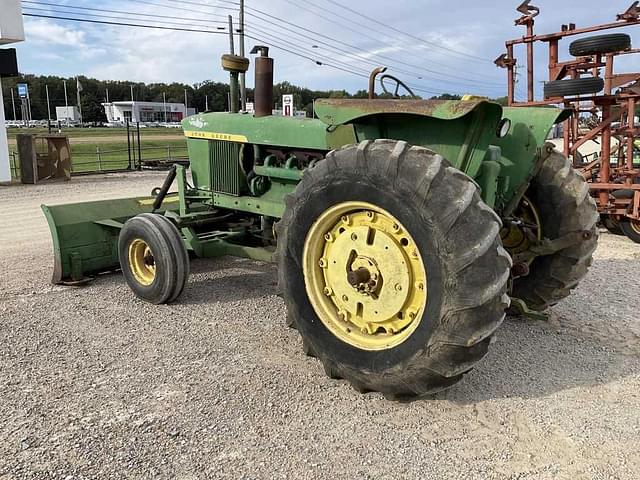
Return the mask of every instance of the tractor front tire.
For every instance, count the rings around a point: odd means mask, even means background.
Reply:
[[[526,194],[537,209],[540,217],[543,237],[554,240],[575,232],[588,232],[585,238],[553,254],[535,258],[530,267],[530,275],[515,279],[513,287],[513,296],[524,300],[531,309],[543,311],[569,295],[587,273],[592,261],[592,256],[597,246],[598,236],[597,224],[599,219],[596,205],[589,193],[589,186],[564,155],[554,150],[552,144],[547,144],[544,148],[551,152],[543,163],[539,172],[532,182]]]
[[[279,279],[288,311],[288,323],[299,330],[306,353],[319,359],[330,377],[347,379],[359,392],[378,391],[393,399],[411,399],[437,392],[456,383],[486,355],[494,333],[503,320],[510,301],[506,293],[512,260],[502,246],[499,234],[502,221],[482,200],[476,184],[462,172],[452,167],[440,156],[425,148],[413,147],[402,141],[376,140],[330,152],[325,159],[306,171],[294,193],[287,197],[284,216],[277,226]]]
[[[136,296],[152,304],[162,304],[174,302],[182,292],[186,284],[189,273],[189,260],[188,253],[178,229],[171,221],[162,215],[146,213],[135,216],[126,222],[120,234],[118,245],[120,263],[123,274],[128,285]]]
[[[620,229],[625,236],[634,242],[640,244],[640,222],[625,217],[619,222]]]

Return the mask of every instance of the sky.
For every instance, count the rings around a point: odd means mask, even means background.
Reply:
[[[272,45],[271,56],[275,58],[275,79],[314,89],[343,89],[354,91],[367,88],[367,72],[381,64],[414,87],[418,95],[429,96],[444,93],[469,93],[494,97],[506,95],[506,71],[495,67],[493,60],[505,51],[504,40],[522,36],[525,29],[514,25],[520,0],[496,0],[492,2],[472,0],[246,0],[247,10],[247,53],[255,44]],[[20,70],[25,73],[70,76],[81,75],[107,80],[198,83],[207,80],[228,81],[228,75],[220,69],[220,56],[229,50],[229,38],[224,34],[185,32],[78,23],[53,19],[25,17],[26,41],[17,45]],[[137,17],[141,22],[173,27],[214,31],[225,26],[227,15],[231,14],[237,23],[237,0],[32,0],[23,2],[24,11],[36,14],[87,18],[86,13],[116,17],[101,20],[118,22]],[[631,4],[631,0],[532,0],[542,10],[536,21],[536,34],[558,31],[562,24],[573,22],[579,27],[611,22]],[[542,45],[536,49],[536,89],[546,77],[546,47]],[[638,55],[630,55],[620,59],[620,71],[638,70]],[[635,45],[640,46],[640,25],[623,29],[631,35]],[[568,59],[569,40],[564,40],[560,48],[562,59]],[[523,99],[526,88],[523,77],[517,88],[517,97]],[[524,48],[516,51],[519,65],[526,64]],[[115,11],[108,13],[69,8],[73,6]],[[249,73],[248,86],[254,84]],[[141,14],[159,16],[152,19]]]

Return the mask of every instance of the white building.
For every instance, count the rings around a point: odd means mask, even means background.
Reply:
[[[80,122],[80,115],[79,110],[77,106],[70,106],[66,107],[62,106],[58,106],[56,109],[56,117],[57,121],[62,122]]]
[[[118,102],[102,103],[108,122],[113,123],[125,122],[127,120],[133,123],[137,122],[146,123],[170,123],[179,122],[186,116],[195,114],[195,109],[186,109],[184,104],[176,103],[125,101]]]

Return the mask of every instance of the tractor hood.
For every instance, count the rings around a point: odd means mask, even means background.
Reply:
[[[485,104],[498,105],[486,100],[456,101],[438,100],[401,100],[379,99],[374,100],[362,99],[318,99],[315,104],[315,109],[319,119],[327,125],[340,125],[347,124],[366,117],[384,114],[404,114],[421,116],[444,120],[452,120],[460,118],[475,110],[480,105]]]

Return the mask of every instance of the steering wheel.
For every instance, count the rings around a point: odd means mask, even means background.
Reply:
[[[412,90],[401,80],[394,76],[389,74],[385,74],[380,77],[380,84],[384,93],[390,94],[395,98],[401,98],[401,95],[399,93],[400,88],[403,88],[411,97],[416,98],[416,96]],[[384,82],[386,80],[390,80],[395,82],[395,89],[393,94],[391,94]]]

